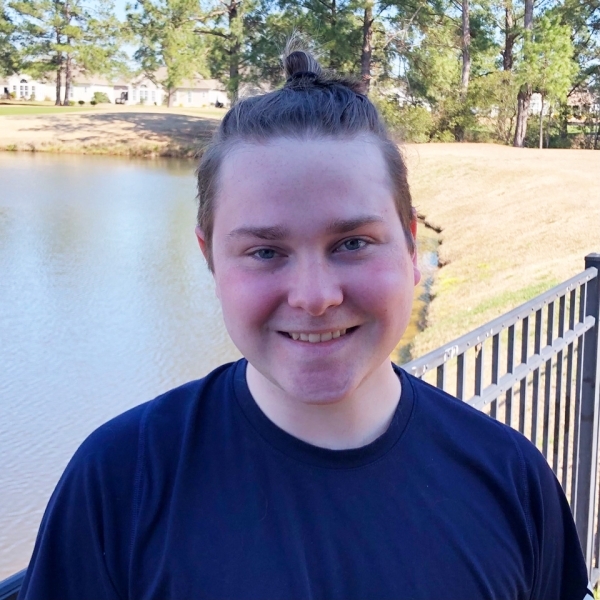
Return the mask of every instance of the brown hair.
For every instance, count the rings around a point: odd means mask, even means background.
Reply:
[[[287,81],[281,89],[262,95],[240,100],[227,112],[213,138],[203,154],[197,170],[198,200],[198,225],[204,234],[208,253],[208,266],[213,271],[212,252],[212,238],[214,219],[214,203],[217,192],[220,168],[223,159],[234,144],[242,142],[257,143],[280,137],[304,139],[319,138],[346,138],[368,133],[375,137],[383,154],[394,190],[396,208],[406,235],[410,253],[414,252],[414,241],[410,232],[412,205],[405,164],[397,145],[392,141],[376,108],[364,93],[361,82],[331,74],[325,74],[313,56],[303,50],[296,50],[284,56],[283,63]]]

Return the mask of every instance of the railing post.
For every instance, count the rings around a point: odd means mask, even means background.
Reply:
[[[580,411],[580,422],[577,467],[576,492],[574,511],[578,533],[585,557],[589,575],[591,580],[594,555],[594,512],[598,490],[597,489],[599,409],[600,368],[599,335],[600,323],[600,254],[591,254],[585,257],[585,269],[592,267],[598,268],[598,275],[586,285],[585,316],[594,316],[596,325],[586,332],[583,341],[583,352]]]

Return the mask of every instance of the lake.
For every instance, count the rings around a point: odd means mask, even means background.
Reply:
[[[240,357],[225,331],[212,280],[194,237],[195,213],[194,162],[173,160],[130,160],[108,157],[0,153],[0,408],[0,580],[27,566],[44,507],[72,453],[91,431],[106,420],[177,385],[201,377],[220,364]],[[431,237],[424,254],[425,262],[432,264]]]

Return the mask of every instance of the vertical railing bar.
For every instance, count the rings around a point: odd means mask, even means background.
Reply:
[[[571,509],[576,517],[576,487],[578,463],[579,441],[579,434],[581,414],[581,381],[583,350],[583,338],[581,335],[577,340],[577,355],[575,385],[574,425],[572,463],[573,464],[572,477]],[[579,308],[578,323],[582,323],[585,311],[585,300],[587,283],[584,283],[579,289]]]
[[[583,548],[589,577],[595,576],[593,561],[595,541],[594,537],[598,534],[598,525],[596,520],[598,468],[598,432],[600,425],[600,388],[599,384],[600,370],[600,276],[588,280],[585,289],[585,318],[591,317],[595,322],[595,326],[587,330],[583,336],[580,412],[580,425],[577,464],[575,511],[575,521],[579,537]],[[585,258],[585,269],[596,268],[596,276],[600,270],[600,253],[598,254],[588,254]]]
[[[457,356],[457,391],[456,395],[459,400],[464,400],[465,384],[465,355],[466,354],[462,353]]]
[[[534,370],[532,380],[532,435],[531,440],[537,447],[538,443],[538,428],[539,408],[538,404],[540,375],[540,369],[539,367]],[[534,337],[534,354],[539,355],[541,351],[542,312],[542,308],[536,311]]]
[[[514,345],[515,327],[514,324],[509,326],[508,330],[507,351],[507,373],[512,373],[514,368]],[[505,408],[505,423],[510,426],[512,425],[512,410],[513,388],[511,387],[506,393]]]
[[[525,435],[526,396],[527,392],[527,377],[524,377],[520,383],[520,393],[519,416],[519,431]],[[521,357],[521,364],[526,364],[528,356],[529,321],[529,317],[527,315],[522,321]]]
[[[552,365],[552,357],[545,362],[544,401],[544,414],[543,437],[543,446],[542,453],[548,460],[549,431],[550,427],[550,401],[551,387]],[[548,304],[547,310],[546,331],[546,344],[551,346],[553,338],[554,304],[553,301]]]
[[[494,334],[492,342],[492,363],[491,384],[497,384],[499,380],[499,365],[500,343],[500,334]],[[493,418],[497,418],[497,398],[491,404],[490,410],[490,414]]]
[[[560,430],[562,411],[561,401],[562,397],[562,368],[563,352],[559,350],[556,360],[556,383],[555,398],[554,421],[553,467],[553,469],[558,478],[558,471],[560,447]],[[564,334],[565,308],[566,297],[564,295],[560,297],[559,303],[558,326],[558,337],[562,338]]]
[[[446,379],[446,363],[443,363],[437,367],[436,374],[436,387],[440,389],[445,391]]]
[[[573,343],[570,343],[567,348],[566,362],[567,364],[565,386],[565,420],[563,450],[563,475],[561,480],[562,486],[566,493],[567,489],[569,466],[568,462],[570,453],[571,414],[571,398],[573,382],[572,378],[573,364]],[[569,300],[569,330],[573,331],[575,323],[576,299],[576,289],[570,291]],[[571,475],[574,464],[570,464]]]
[[[484,343],[481,343],[476,346],[475,350],[476,354],[475,367],[475,395],[481,395],[483,387],[483,383],[484,351]]]

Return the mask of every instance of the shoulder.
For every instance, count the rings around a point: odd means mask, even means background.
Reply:
[[[231,363],[220,366],[203,378],[179,386],[161,395],[150,401],[137,406],[117,416],[100,426],[87,437],[78,449],[67,468],[66,474],[73,469],[100,467],[107,468],[114,466],[113,472],[125,472],[127,467],[133,469],[146,452],[148,442],[167,444],[174,443],[181,438],[193,422],[203,418],[210,404],[228,394],[236,363]]]
[[[503,453],[510,449],[518,456],[525,454],[530,457],[539,453],[530,441],[517,431],[453,396],[401,370],[402,382],[410,387],[414,398],[416,417],[430,429],[436,428],[439,434],[446,432],[456,440],[464,440],[466,444],[476,450],[482,450],[492,445],[501,448]]]
[[[447,393],[423,381],[403,372],[403,382],[411,387],[414,395],[415,409],[415,424],[421,433],[431,439],[436,446],[457,459],[475,466],[481,474],[485,473],[504,485],[512,485],[517,492],[524,510],[528,513],[534,513],[543,508],[544,496],[549,502],[550,496],[561,500],[564,496],[553,472],[545,458],[532,442],[521,433]],[[535,515],[527,514],[530,522]]]

